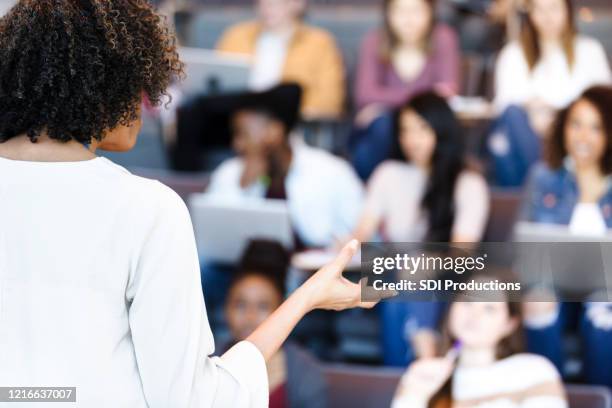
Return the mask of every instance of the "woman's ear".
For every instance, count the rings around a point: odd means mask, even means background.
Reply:
[[[102,140],[97,146],[97,149],[116,152],[123,152],[131,150],[135,146],[142,124],[141,109],[140,104],[136,112],[137,118],[127,125],[120,125],[113,129],[106,132]]]

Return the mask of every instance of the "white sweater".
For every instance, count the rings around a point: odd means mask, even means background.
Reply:
[[[135,176],[104,158],[75,162],[48,163],[17,161],[0,158],[0,385],[5,386],[76,387],[76,404],[53,404],[58,407],[170,408],[205,407],[261,407],[268,403],[267,375],[263,357],[253,344],[242,341],[220,358],[211,358],[214,344],[203,301],[197,255],[191,222],[185,205],[175,193],[160,183]]]
[[[611,73],[604,48],[597,40],[584,36],[578,35],[575,41],[575,59],[573,67],[569,67],[564,53],[561,48],[552,51],[543,56],[531,72],[519,42],[511,42],[503,48],[497,60],[495,76],[495,106],[501,111],[511,104],[521,105],[535,98],[541,99],[552,107],[563,108],[575,99],[590,86],[600,84],[609,84],[611,80]]]
[[[517,354],[485,367],[465,367],[459,366],[454,372],[452,382],[452,398],[454,406],[466,408],[567,408],[568,406],[559,376],[554,366],[545,358],[531,354]],[[428,401],[409,395],[403,394],[401,398],[396,398],[392,404],[392,408],[427,408]]]

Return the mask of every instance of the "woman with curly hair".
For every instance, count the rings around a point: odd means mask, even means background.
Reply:
[[[76,387],[76,407],[156,407],[265,406],[269,400],[265,361],[273,355],[301,317],[313,308],[340,309],[374,304],[360,302],[360,287],[342,278],[342,270],[357,248],[356,240],[347,245],[336,261],[316,273],[247,338],[219,357],[211,358],[214,345],[203,301],[195,242],[187,208],[176,194],[159,183],[138,177],[94,153],[97,149],[126,150],[134,145],[140,125],[140,108],[143,95],[156,105],[163,101],[167,84],[182,71],[173,38],[146,0],[20,0],[0,22],[0,384],[10,386],[49,386]]]

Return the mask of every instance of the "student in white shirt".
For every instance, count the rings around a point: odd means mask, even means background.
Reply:
[[[609,83],[611,79],[610,69],[605,51],[600,42],[595,39],[577,33],[574,20],[572,6],[570,0],[529,0],[527,19],[519,40],[508,43],[501,52],[496,67],[496,85],[495,102],[500,111],[511,104],[522,105],[535,109],[542,108],[561,109],[579,96],[587,88],[593,85]]]
[[[247,338],[218,358],[209,357],[215,349],[199,282],[199,267],[193,231],[186,207],[176,193],[157,182],[139,177],[95,154],[96,149],[127,150],[134,145],[140,125],[140,108],[143,91],[153,103],[160,103],[171,77],[182,72],[172,37],[146,1],[91,0],[86,2],[22,1],[0,23],[0,161],[0,385],[19,387],[76,387],[76,402],[69,406],[88,408],[117,407],[135,408],[202,407],[263,407],[269,402],[265,361],[275,354],[299,319],[312,308],[341,309],[353,306],[373,306],[360,302],[360,287],[341,277],[341,271],[356,250],[356,241],[347,245],[336,261],[316,273]]]
[[[563,108],[590,86],[610,83],[612,77],[606,54],[601,44],[597,40],[577,34],[571,0],[527,0],[528,14],[519,40],[508,43],[501,52],[496,65],[495,82],[495,104],[501,115],[489,140],[489,149],[495,161],[497,181],[503,185],[520,185],[532,163],[541,156],[540,137],[546,135],[557,110]]]
[[[282,85],[265,92],[249,94],[237,98],[232,118],[233,140],[232,144],[238,156],[222,163],[212,174],[208,193],[239,200],[248,197],[262,197],[286,199],[296,234],[303,247],[325,247],[333,244],[337,237],[347,235],[356,225],[361,209],[364,194],[362,184],[351,166],[343,160],[321,149],[310,147],[300,141],[291,141],[290,135],[299,114],[300,91],[297,85]]]
[[[452,407],[479,408],[567,408],[568,404],[559,375],[553,365],[542,357],[521,352],[521,303],[508,301],[504,293],[498,293],[499,301],[479,302],[461,299],[461,295],[450,304],[443,330],[446,353],[444,357],[426,358],[418,360],[409,366],[398,387],[392,403],[392,408],[448,408]],[[487,273],[486,281],[492,277]]]

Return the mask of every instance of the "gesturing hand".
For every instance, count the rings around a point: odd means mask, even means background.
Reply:
[[[376,292],[374,297],[367,296],[378,300],[371,302],[362,302],[361,285],[351,282],[342,276],[343,270],[357,251],[358,241],[354,240],[344,246],[335,260],[322,268],[313,275],[301,286],[292,293],[286,301],[246,339],[252,343],[259,349],[266,360],[276,353],[291,331],[305,314],[314,309],[320,309],[341,310],[354,307],[372,308],[380,299],[395,295],[395,292]]]
[[[310,309],[342,310],[353,307],[372,308],[380,299],[396,295],[395,292],[380,292],[378,301],[362,302],[361,283],[354,283],[345,278],[342,274],[344,269],[355,254],[359,244],[357,240],[352,240],[342,248],[336,259],[319,270],[302,285],[301,289],[308,293]]]

